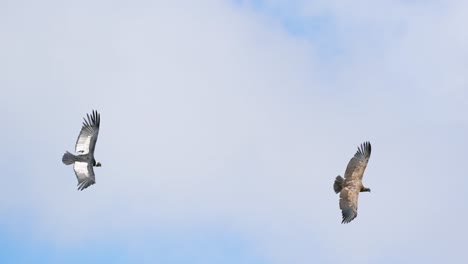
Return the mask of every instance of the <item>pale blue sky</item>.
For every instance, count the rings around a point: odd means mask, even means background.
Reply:
[[[468,207],[465,202],[468,113],[468,60],[467,3],[463,1],[280,1],[274,0],[252,1],[146,1],[31,1],[0,1],[0,106],[4,128],[0,132],[4,140],[0,163],[3,170],[0,197],[0,263],[198,263],[202,264],[405,263],[462,263],[468,261],[463,250],[468,231],[464,223]],[[61,163],[62,152],[73,149],[82,117],[93,109],[101,111],[101,129],[95,156],[104,166],[96,169],[97,183],[82,192],[76,191],[76,181],[72,168]],[[337,196],[331,188],[335,177],[343,172],[359,143],[369,139],[374,147],[363,183],[373,191],[360,196],[358,217],[350,224],[342,226]]]

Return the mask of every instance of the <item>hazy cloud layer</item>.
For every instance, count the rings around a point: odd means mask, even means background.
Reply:
[[[461,1],[421,3],[414,1],[387,2],[377,5],[370,1],[349,2],[335,1],[294,2],[287,5],[278,1],[263,1],[252,8],[251,2],[185,1],[158,2],[146,1],[83,1],[65,4],[60,1],[17,1],[0,3],[0,67],[1,107],[4,125],[0,135],[5,139],[1,162],[4,180],[0,203],[1,225],[15,233],[30,232],[40,240],[54,241],[66,247],[108,237],[126,241],[135,247],[149,234],[170,230],[224,229],[246,238],[258,253],[272,263],[309,263],[319,259],[321,263],[347,260],[351,263],[438,262],[456,262],[466,258],[462,252],[463,239],[468,233],[462,222],[467,215],[464,186],[468,183],[464,166],[468,147],[467,88],[468,34],[464,28],[468,6]],[[73,149],[81,118],[92,109],[101,111],[102,126],[95,156],[104,166],[96,169],[97,184],[82,192],[75,191],[76,181],[71,168],[59,162],[64,151]],[[363,182],[373,190],[360,196],[358,218],[349,225],[341,225],[337,198],[332,189],[333,177],[342,173],[359,143],[370,139],[374,150]],[[302,35],[292,34],[271,10],[285,10],[281,18],[293,17],[298,24],[318,16],[327,17],[332,32],[304,31]],[[340,56],[323,55],[323,43],[315,42],[321,35]]]

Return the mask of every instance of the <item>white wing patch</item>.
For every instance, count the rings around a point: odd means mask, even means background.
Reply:
[[[92,134],[86,133],[87,132],[82,132],[80,135],[76,144],[75,151],[79,154],[88,154],[91,141]]]
[[[88,169],[88,163],[86,162],[78,162],[78,161],[74,163],[74,170],[78,180],[80,182],[90,177],[91,175],[90,171]]]
[[[78,190],[82,190],[86,188],[95,183],[95,177],[92,165],[86,162],[75,162],[74,166],[74,170],[77,178],[78,180]]]

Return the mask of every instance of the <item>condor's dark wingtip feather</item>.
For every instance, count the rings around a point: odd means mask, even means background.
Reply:
[[[351,211],[348,210],[344,210],[342,213],[342,222],[340,223],[345,224],[346,224],[350,222],[356,218],[357,216],[357,214],[355,214]]]
[[[95,183],[88,179],[87,179],[83,181],[78,183],[78,187],[77,190],[82,191]]]
[[[361,144],[358,148],[358,150],[355,155],[357,157],[361,157],[369,159],[371,154],[371,145],[369,141],[365,141],[365,142]]]

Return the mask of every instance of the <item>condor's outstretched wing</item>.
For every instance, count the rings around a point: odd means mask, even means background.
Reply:
[[[345,178],[343,184],[343,188],[340,194],[340,208],[342,211],[342,216],[343,218],[342,223],[348,223],[357,217],[358,203],[358,199],[360,191],[361,191],[363,175],[369,160],[371,153],[371,144],[368,142],[364,142],[358,149],[358,150],[354,156],[348,164],[345,174]]]
[[[369,142],[365,142],[361,144],[354,156],[349,162],[347,166],[344,177],[345,178],[345,182],[351,180],[357,179],[362,180],[363,175],[369,160],[371,153],[371,145]]]
[[[76,161],[74,164],[74,169],[76,176],[78,180],[78,190],[82,190],[94,184],[95,182],[95,175],[93,169],[93,165],[90,163],[86,162]]]
[[[75,151],[79,154],[86,154],[90,153],[94,155],[95,146],[97,141],[99,131],[100,121],[100,115],[97,111],[93,110],[91,115],[87,114],[87,119],[85,118],[79,135],[75,147]]]

